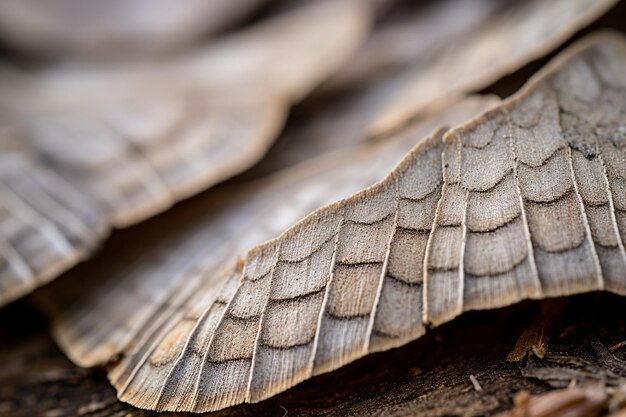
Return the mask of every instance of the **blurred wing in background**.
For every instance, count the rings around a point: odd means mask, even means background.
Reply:
[[[306,6],[191,53],[173,62],[135,64],[106,69],[69,66],[29,73],[6,69],[1,74],[0,125],[31,147],[31,162],[52,171],[99,208],[105,222],[118,228],[134,224],[168,208],[174,203],[241,172],[261,158],[280,131],[290,105],[303,97],[347,58],[366,33],[370,14],[365,3],[330,1]],[[32,280],[14,280],[12,271],[0,274],[0,282],[13,282],[11,291],[0,292],[0,305],[32,289]],[[47,270],[45,278],[34,271],[34,280],[41,284],[76,262],[72,240],[67,237],[70,243],[65,253],[68,258],[52,269],[42,264],[37,270]],[[11,249],[27,262],[31,262],[30,246],[19,244]],[[37,254],[56,249],[43,241],[38,243]],[[89,248],[99,243],[99,234],[92,233]],[[29,173],[17,171],[11,175],[20,176]],[[46,216],[46,209],[38,207],[42,216]],[[20,238],[31,239],[25,231]],[[44,256],[35,261],[44,264]],[[22,169],[19,164],[10,169]]]
[[[446,105],[460,93],[479,90],[557,47],[580,29],[592,22],[616,4],[617,0],[531,0],[511,3],[509,7],[454,46],[446,50],[433,61],[406,73],[408,88],[397,89],[387,105],[373,119],[368,129],[373,136],[393,128],[418,113],[433,106]]]
[[[11,137],[11,132],[3,132],[0,137],[0,302],[15,299],[58,275],[89,254],[97,243],[108,234],[108,224],[102,211],[86,196],[76,190],[54,172],[41,165],[34,157],[30,149],[18,138]]]
[[[617,2],[612,0],[534,0],[513,2],[497,0],[445,0],[433,2],[409,2],[392,7],[377,23],[364,43],[342,67],[300,108],[268,157],[262,161],[260,170],[268,171],[278,166],[287,166],[334,149],[353,146],[394,130],[411,119],[424,117],[453,102],[466,93],[479,91],[511,72],[550,52],[579,30],[599,17]]]
[[[126,57],[167,52],[188,45],[204,36],[212,35],[242,20],[260,6],[266,0],[189,0],[183,1],[169,0],[1,0],[0,5],[0,36],[7,45],[41,56],[55,58],[62,56],[97,58]]]

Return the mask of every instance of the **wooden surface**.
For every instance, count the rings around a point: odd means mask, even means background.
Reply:
[[[624,298],[607,294],[597,293],[548,302],[550,313],[542,318],[548,329],[547,355],[543,360],[535,359],[516,364],[507,361],[507,356],[513,349],[518,338],[542,309],[540,302],[530,302],[500,310],[470,313],[429,333],[424,337],[402,348],[367,357],[337,371],[314,378],[286,392],[261,403],[230,408],[208,416],[302,416],[369,415],[470,416],[488,415],[511,408],[513,395],[522,390],[535,394],[569,384],[572,377],[580,380],[599,378],[610,384],[624,383],[626,363],[626,348],[616,349],[610,361],[598,350],[598,346],[612,347],[626,339],[626,321]],[[101,371],[76,368],[60,353],[46,334],[44,321],[23,302],[1,310],[0,316],[0,416],[139,416],[156,414],[138,410],[117,401],[114,392]],[[475,391],[470,375],[474,376],[484,391]],[[622,378],[606,378],[607,368]]]

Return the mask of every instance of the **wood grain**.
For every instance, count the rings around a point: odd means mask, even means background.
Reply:
[[[316,416],[412,416],[429,417],[490,415],[510,409],[521,391],[536,396],[554,389],[542,379],[524,376],[530,370],[543,370],[549,379],[561,374],[577,379],[577,386],[600,382],[604,375],[619,369],[602,364],[592,345],[599,342],[606,347],[613,346],[626,339],[626,319],[623,314],[623,298],[604,293],[570,297],[556,302],[562,305],[556,320],[551,322],[547,358],[529,361],[530,366],[513,364],[505,359],[534,314],[542,310],[537,302],[526,302],[503,309],[468,313],[450,323],[435,329],[416,341],[398,349],[367,356],[334,372],[313,378],[283,393],[256,404],[244,404],[204,415],[214,417],[235,417]],[[0,339],[12,342],[0,345],[0,412],[17,417],[48,416],[87,417],[157,416],[163,414],[137,409],[116,399],[114,390],[100,370],[78,368],[57,349],[45,333],[46,323],[23,303],[16,303],[0,311]],[[622,348],[613,352],[615,360],[625,363],[626,351]],[[483,389],[482,393],[474,390],[468,376],[473,374]],[[190,417],[198,414],[182,413],[166,413],[168,417]],[[569,361],[560,365],[548,357],[556,355]],[[566,407],[562,414],[555,413],[551,417],[571,417]],[[569,384],[572,380],[566,380],[561,387]]]

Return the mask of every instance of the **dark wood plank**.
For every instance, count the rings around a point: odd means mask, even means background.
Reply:
[[[512,408],[514,394],[523,390],[536,394],[567,385],[573,369],[578,380],[604,378],[606,384],[623,384],[626,347],[618,348],[607,357],[608,348],[626,339],[625,298],[603,294],[588,294],[547,303],[528,302],[501,310],[471,313],[432,331],[420,340],[398,349],[369,356],[335,372],[317,377],[273,398],[257,404],[238,406],[215,413],[210,416],[375,416],[469,416],[488,415]],[[0,311],[0,415],[13,416],[140,416],[155,415],[118,402],[102,371],[77,368],[63,356],[46,333],[44,320],[23,302]],[[541,311],[548,330],[547,356],[543,359],[525,360],[518,364],[508,362],[507,358],[523,331]],[[478,392],[470,379],[472,374],[483,390]],[[619,379],[606,381],[607,372]]]

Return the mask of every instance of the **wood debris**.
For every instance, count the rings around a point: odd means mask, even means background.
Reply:
[[[508,356],[507,360],[514,362],[518,362],[525,358],[527,354],[533,354],[541,359],[547,354],[547,329],[542,317],[538,316],[535,316],[529,328],[526,329],[520,336],[513,350]]]
[[[526,393],[519,393],[515,398],[515,408],[510,411],[502,413],[496,415],[496,417],[596,417],[604,415],[608,401],[608,395],[602,387],[594,386],[583,388],[570,388],[559,390],[536,396],[531,396]]]

